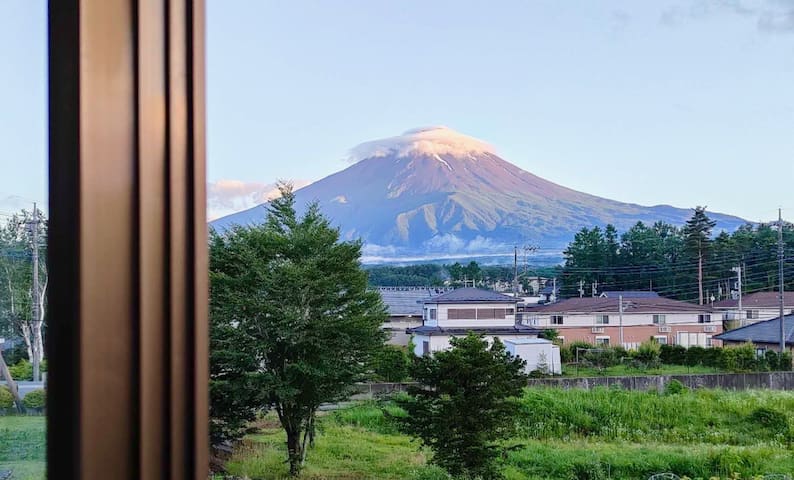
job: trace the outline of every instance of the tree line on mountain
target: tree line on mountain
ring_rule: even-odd
[[[640,221],[623,233],[619,233],[614,226],[582,228],[564,251],[564,266],[562,272],[561,293],[563,297],[592,296],[610,290],[653,290],[663,296],[681,300],[709,302],[729,298],[736,288],[737,274],[732,268],[741,267],[743,293],[778,289],[778,236],[776,223],[745,224],[732,233],[723,231],[713,235],[714,224],[703,207],[697,207],[687,223],[680,228],[661,221],[648,225]],[[794,224],[783,223],[783,240],[785,253],[784,278],[787,290],[794,288],[794,262],[790,259],[794,251]]]
[[[464,285],[491,288],[498,283],[512,283],[515,274],[514,265],[482,265],[474,260],[464,264],[457,262],[450,264],[423,264],[400,266],[381,265],[368,267],[369,282],[370,286],[466,286]],[[560,274],[560,267],[538,266],[518,266],[519,282],[523,287],[523,291],[530,291],[530,280],[539,276],[545,278],[551,278]]]

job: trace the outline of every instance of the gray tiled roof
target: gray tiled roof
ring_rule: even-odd
[[[376,287],[388,309],[389,314],[395,316],[412,315],[421,316],[423,308],[424,301],[452,290],[446,287]]]
[[[649,291],[636,291],[629,290],[625,291],[606,291],[602,292],[601,296],[608,298],[619,298],[621,295],[624,299],[643,298],[659,298],[659,294],[657,292]]]
[[[779,304],[779,293],[776,291],[768,291],[766,292],[758,292],[742,296],[742,308],[776,308]],[[729,299],[713,303],[715,308],[738,308],[738,299]],[[786,307],[794,306],[794,292],[784,292],[784,303]]]
[[[428,300],[429,302],[450,304],[461,303],[517,303],[517,299],[511,296],[501,294],[492,291],[474,288],[463,288],[454,290]]]
[[[716,339],[737,342],[745,342],[749,341],[757,343],[766,343],[777,344],[780,340],[780,318],[778,317],[773,319],[756,323],[725,332],[714,337]],[[785,316],[784,330],[787,344],[794,344],[794,314]]]

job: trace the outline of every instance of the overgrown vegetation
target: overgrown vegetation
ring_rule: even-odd
[[[637,350],[628,351],[620,347],[597,346],[583,342],[574,342],[561,346],[560,352],[562,361],[568,364],[579,362],[575,365],[567,365],[564,370],[565,375],[626,375],[652,373],[700,373],[729,372],[738,373],[772,371],[790,371],[792,367],[791,353],[786,352],[782,354],[769,350],[758,356],[754,345],[750,343],[738,346],[705,348],[697,346],[686,348],[676,345],[660,345],[652,339],[641,344]]]
[[[682,391],[676,394],[609,389],[567,390],[545,389],[526,389],[520,400],[521,411],[516,417],[517,433],[503,445],[521,445],[505,454],[502,473],[509,480],[643,479],[655,473],[671,472],[692,478],[746,478],[767,473],[794,473],[794,450],[792,446],[791,430],[794,423],[794,393],[767,391],[732,392],[716,390]],[[323,437],[301,477],[305,479],[405,479],[414,480],[447,479],[446,473],[428,464],[433,454],[400,435],[391,417],[405,414],[391,402],[381,403],[369,402],[330,414],[320,419],[320,433]],[[229,473],[264,480],[282,478],[287,471],[283,461],[283,437],[271,419],[259,423],[260,433],[250,436],[229,464]]]

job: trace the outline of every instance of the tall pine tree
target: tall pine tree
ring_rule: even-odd
[[[712,243],[711,236],[711,230],[717,224],[706,215],[706,207],[699,206],[695,208],[693,215],[686,223],[683,230],[684,237],[687,250],[691,255],[697,258],[698,266],[698,294],[699,304],[703,305],[704,301],[703,288],[703,265],[704,259],[710,249]]]

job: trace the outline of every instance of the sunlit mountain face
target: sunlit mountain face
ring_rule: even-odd
[[[300,210],[315,200],[347,239],[360,238],[364,240],[366,257],[371,261],[407,258],[437,258],[511,253],[514,245],[536,244],[546,252],[561,251],[580,228],[614,224],[621,232],[639,221],[650,223],[662,221],[681,226],[691,215],[691,209],[666,205],[644,206],[616,201],[576,191],[543,179],[514,165],[498,156],[495,149],[485,142],[444,127],[428,127],[409,131],[399,136],[364,143],[351,150],[349,167],[296,191],[296,200]],[[221,232],[233,224],[245,225],[264,221],[266,209],[264,204],[217,220],[210,225]],[[746,222],[738,217],[709,213],[718,222],[717,229],[732,230]]]

